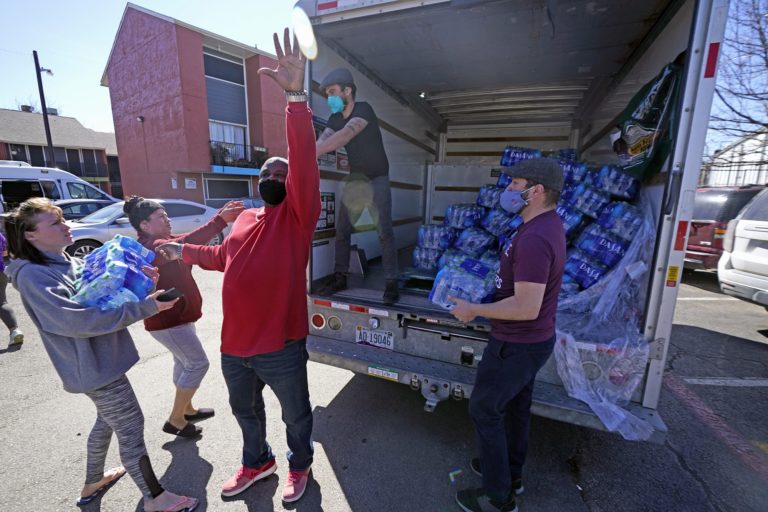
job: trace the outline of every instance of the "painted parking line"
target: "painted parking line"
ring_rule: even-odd
[[[672,374],[665,374],[664,383],[665,387],[674,393],[691,411],[697,417],[711,430],[716,437],[735,453],[744,464],[752,469],[764,480],[768,483],[768,457],[732,427],[716,413],[692,390],[687,386],[683,380]]]
[[[697,385],[713,386],[732,387],[768,387],[768,379],[756,378],[686,378],[682,379],[688,384]]]
[[[737,301],[740,299],[733,298],[727,297],[729,298],[717,298],[695,297],[678,297],[677,300],[680,301]]]

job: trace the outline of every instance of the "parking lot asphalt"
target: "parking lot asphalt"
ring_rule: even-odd
[[[468,467],[473,452],[473,429],[466,412],[467,401],[445,401],[432,413],[424,412],[422,395],[402,386],[315,363],[309,363],[310,392],[314,410],[315,459],[312,478],[304,499],[289,507],[280,502],[280,491],[287,472],[285,436],[275,395],[266,391],[268,437],[278,458],[278,472],[232,500],[221,500],[220,485],[238,468],[241,445],[240,431],[228,410],[226,391],[219,366],[220,274],[194,270],[205,298],[204,315],[196,327],[213,364],[196,398],[196,405],[215,407],[218,415],[199,424],[205,428],[200,440],[175,439],[160,430],[172,403],[171,356],[138,325],[130,327],[142,359],[128,374],[144,411],[146,444],[155,469],[166,488],[201,498],[200,511],[270,511],[287,509],[305,511],[458,511],[452,497],[458,488],[481,483]],[[679,296],[660,411],[670,431],[664,444],[630,443],[617,436],[538,417],[533,420],[530,453],[525,476],[525,493],[519,498],[520,511],[759,511],[768,509],[768,314],[764,308],[719,294],[714,273],[685,273]],[[87,397],[64,393],[33,326],[22,309],[17,292],[9,287],[9,300],[19,315],[27,339],[20,350],[0,349],[0,462],[0,511],[71,511],[84,477],[85,442],[96,413]],[[129,478],[125,478],[85,510],[119,511],[140,510],[140,494]],[[119,464],[115,441],[108,456],[108,467]]]

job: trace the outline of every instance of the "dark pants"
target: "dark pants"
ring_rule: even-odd
[[[276,395],[282,408],[282,419],[286,426],[289,466],[291,470],[306,470],[313,461],[312,431],[313,419],[309,396],[306,365],[308,360],[305,340],[287,341],[284,350],[242,358],[222,353],[222,371],[229,393],[229,400],[232,411],[241,429],[243,437],[243,451],[242,462],[246,467],[257,468],[275,457],[266,439],[266,418],[262,391],[267,384]]]
[[[388,176],[381,176],[371,179],[359,174],[350,174],[345,181],[341,196],[341,201],[336,213],[335,263],[334,272],[347,273],[349,268],[351,237],[354,230],[354,225],[359,219],[366,206],[376,225],[381,246],[383,268],[386,279],[397,279],[397,250],[392,223],[391,210],[391,190]]]
[[[513,343],[503,342],[490,337],[478,367],[475,386],[470,399],[469,412],[476,429],[484,488],[495,499],[505,499],[511,494],[511,480],[521,477],[528,447],[531,402],[535,376],[552,353],[555,339],[554,335],[549,341],[538,343]]]

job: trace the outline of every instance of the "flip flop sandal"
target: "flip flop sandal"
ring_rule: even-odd
[[[215,411],[211,408],[198,408],[197,413],[193,414],[185,414],[184,416],[186,420],[191,421],[203,420],[215,416]]]
[[[125,468],[124,470],[120,473],[112,480],[95,491],[89,495],[84,497],[79,497],[76,503],[77,506],[82,507],[92,502],[102,495],[108,490],[119,480],[126,474]]]
[[[178,429],[169,422],[166,422],[163,427],[162,430],[167,433],[181,437],[187,438],[196,437],[202,434],[202,427],[200,427],[191,423],[187,423],[182,429]]]
[[[168,508],[157,511],[155,512],[191,512],[196,509],[199,504],[199,500],[185,496],[181,496],[179,501],[175,504]],[[142,505],[141,512],[146,512],[146,510]]]

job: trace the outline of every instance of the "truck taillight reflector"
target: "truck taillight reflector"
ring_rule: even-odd
[[[331,301],[329,301],[316,299],[313,301],[314,305],[327,307],[331,307],[332,305]]]
[[[325,318],[322,314],[316,313],[312,315],[311,320],[312,325],[317,329],[323,329],[326,324],[326,320]]]
[[[718,42],[710,43],[708,52],[706,65],[704,74],[704,78],[711,78],[715,76],[717,60],[718,58],[720,43]]]

